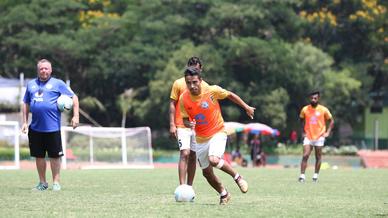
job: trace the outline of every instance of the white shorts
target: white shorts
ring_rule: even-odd
[[[195,135],[193,130],[189,128],[177,128],[177,138],[178,142],[179,150],[182,150],[189,149],[193,151],[196,151],[196,144]]]
[[[208,167],[210,163],[209,162],[209,156],[215,156],[220,158],[224,155],[226,145],[227,137],[226,133],[222,132],[215,134],[210,140],[204,143],[198,143],[197,146],[197,151],[196,151],[199,164],[202,169],[204,169]]]
[[[318,138],[320,139],[314,140],[310,140],[306,137],[305,136],[303,143],[303,145],[308,145],[320,147],[324,146],[325,138],[323,137]]]

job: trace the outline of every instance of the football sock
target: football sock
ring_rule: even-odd
[[[305,179],[305,174],[300,174],[300,177],[299,178]]]
[[[238,174],[237,172],[235,176],[234,175],[234,180],[237,180],[240,176],[239,172]]]
[[[313,175],[314,180],[315,179],[317,179],[319,174],[315,173]]]

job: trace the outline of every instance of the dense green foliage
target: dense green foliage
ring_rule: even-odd
[[[36,76],[35,64],[38,59],[46,58],[52,61],[56,77],[71,80],[71,85],[81,99],[81,108],[95,120],[105,126],[133,126],[146,125],[156,129],[167,128],[169,94],[173,80],[182,76],[182,71],[188,58],[192,56],[200,56],[204,63],[204,79],[212,84],[217,84],[240,95],[247,102],[256,107],[255,121],[266,123],[285,132],[298,128],[298,112],[306,102],[306,94],[313,89],[323,89],[323,101],[332,111],[337,121],[354,124],[361,122],[362,109],[369,104],[368,95],[369,91],[384,91],[388,82],[387,57],[387,1],[367,0],[333,1],[329,2],[293,0],[284,1],[270,0],[263,1],[247,0],[242,1],[232,0],[152,0],[148,1],[138,0],[112,1],[108,0],[6,0],[0,2],[0,76],[17,78],[22,71],[29,78]],[[243,122],[248,120],[244,112],[229,102],[224,102],[224,119]],[[80,122],[89,122],[83,118]]]
[[[0,176],[2,204],[0,211],[3,217],[170,217],[320,217],[386,217],[388,213],[386,194],[388,190],[386,184],[388,177],[387,170],[344,169],[333,170],[329,169],[321,171],[320,180],[317,184],[311,182],[312,170],[308,169],[306,184],[297,183],[298,169],[277,169],[239,168],[240,173],[249,181],[250,188],[247,194],[242,194],[231,177],[217,170],[215,171],[220,177],[232,195],[231,204],[223,206],[218,205],[219,201],[218,195],[207,183],[201,174],[197,173],[194,183],[196,194],[195,203],[175,203],[173,192],[178,184],[175,167],[174,169],[136,170],[66,170],[61,173],[62,189],[59,193],[50,190],[43,192],[35,192],[30,190],[37,179],[36,171],[32,170],[4,171]],[[49,179],[50,189],[52,184]]]

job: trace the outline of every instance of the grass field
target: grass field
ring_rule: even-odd
[[[250,186],[248,194],[242,194],[231,178],[220,171],[216,171],[232,194],[232,199],[229,205],[219,206],[219,196],[207,183],[200,173],[197,173],[194,186],[197,195],[194,203],[175,203],[173,192],[178,182],[176,169],[130,170],[67,170],[62,172],[62,191],[58,192],[49,191],[39,192],[31,190],[37,178],[36,172],[32,170],[0,171],[0,217],[7,217],[388,217],[388,170],[343,169],[335,170],[325,170],[321,172],[319,183],[315,184],[311,182],[312,168],[307,172],[308,179],[305,184],[297,183],[298,169],[253,169],[239,168],[240,173],[245,176]]]

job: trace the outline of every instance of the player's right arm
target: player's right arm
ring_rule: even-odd
[[[301,124],[301,127],[302,139],[305,138],[306,134],[305,131],[305,127],[304,129],[305,125],[305,106],[301,111],[299,116]]]
[[[176,138],[177,136],[176,130],[177,130],[175,123],[175,116],[176,110],[175,106],[176,104],[176,100],[170,99],[169,112],[170,128],[169,132],[171,137]]]
[[[28,124],[29,108],[29,104],[25,103],[23,103],[23,110],[22,108],[23,115],[23,119],[22,130],[21,128],[22,133],[26,134],[28,130]]]
[[[300,117],[301,128],[302,138],[305,138],[306,134],[304,129],[305,123],[305,119],[301,118]]]
[[[180,94],[178,80],[175,80],[172,86],[171,92],[170,95],[169,114],[170,128],[169,132],[171,137],[173,138],[177,138],[177,134],[176,132],[177,130],[175,116],[176,116],[176,112],[177,102],[179,99]]]
[[[188,128],[191,128],[192,127],[192,123],[191,123],[187,112],[184,106],[183,96],[184,98],[183,94],[182,94],[179,99],[179,105],[182,118],[184,126]]]
[[[22,119],[23,123],[22,125],[21,132],[25,134],[26,133],[28,132],[28,120],[30,108],[30,103],[29,105],[31,98],[30,100],[29,90],[29,86],[27,85],[25,93],[23,99],[22,115],[23,115]]]
[[[194,119],[193,121],[189,121],[191,120],[187,117],[183,117],[182,120],[183,118],[183,123],[187,129],[188,128],[195,129],[196,124],[196,120]]]

